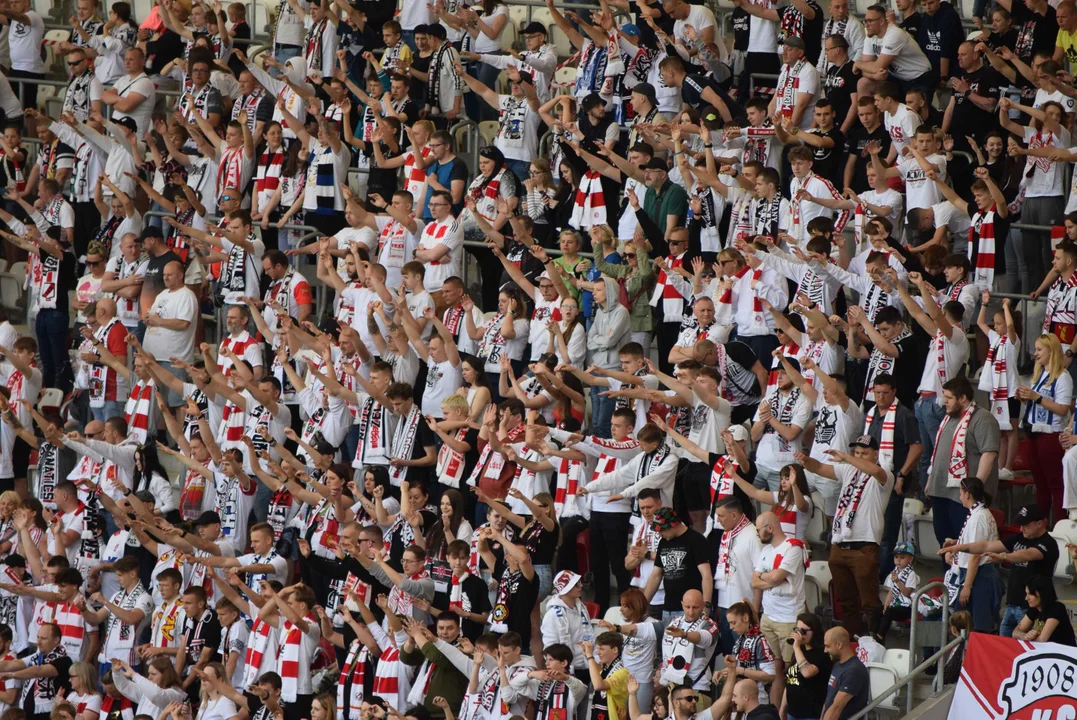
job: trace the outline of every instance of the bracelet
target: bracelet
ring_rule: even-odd
[[[705,143],[704,146],[705,149],[709,149],[713,148],[713,144],[709,143]]]

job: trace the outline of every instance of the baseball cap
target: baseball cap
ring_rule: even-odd
[[[656,90],[652,84],[648,83],[639,83],[631,89],[631,92],[640,94],[646,97],[651,103],[656,103]]]
[[[191,523],[195,527],[204,526],[221,523],[221,519],[218,513],[214,511],[205,511]]]
[[[123,117],[118,119],[113,120],[114,124],[125,128],[133,132],[137,132],[137,125],[134,119],[130,117]]]
[[[914,544],[910,541],[904,541],[896,544],[892,554],[897,555],[902,554],[909,555],[915,555],[915,551]]]
[[[581,576],[568,570],[563,570],[553,579],[553,589],[555,593],[560,596],[565,594],[572,590],[581,580]]]
[[[796,37],[788,37],[783,40],[785,46],[794,48],[802,50],[806,50],[806,45],[803,39]]]
[[[642,170],[658,170],[669,173],[669,169],[665,161],[659,158],[653,158],[642,166]]]
[[[796,358],[788,357],[784,358],[790,367],[800,373],[801,369],[800,362]],[[778,365],[777,370],[780,371],[784,371],[784,367],[782,365]]]
[[[547,29],[543,24],[537,21],[532,21],[522,30],[522,35],[542,34],[547,36]]]
[[[744,426],[739,424],[729,426],[728,430],[736,442],[747,442],[748,438],[748,432]]]
[[[626,36],[635,37],[639,37],[641,33],[639,26],[635,24],[631,23],[626,23],[620,27],[621,32]]]
[[[658,531],[673,529],[682,523],[674,510],[668,507],[662,507],[655,512],[654,519],[651,526]]]
[[[879,448],[878,442],[874,437],[865,434],[858,437],[855,441],[851,443],[851,447],[861,447],[876,450]]]
[[[1033,503],[1021,507],[1016,515],[1015,520],[1016,524],[1023,525],[1046,519],[1047,518],[1038,504]]]

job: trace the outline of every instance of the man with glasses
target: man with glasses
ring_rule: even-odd
[[[863,22],[858,18],[852,15],[849,10],[849,0],[831,0],[829,4],[830,18],[825,21],[822,32],[823,52],[818,56],[817,67],[821,76],[825,76],[828,72],[832,61],[827,46],[827,39],[837,36],[842,38],[848,56],[855,60],[860,60],[865,40],[866,32]]]
[[[442,288],[445,280],[451,276],[460,276],[462,271],[462,253],[463,231],[452,213],[452,197],[448,192],[435,191],[427,205],[432,218],[422,231],[413,259],[427,266],[424,284],[434,300],[437,312],[439,316],[445,309],[442,298]]]
[[[426,184],[421,192],[422,202],[419,211],[419,216],[428,221],[434,216],[428,206],[434,192],[449,192],[451,201],[450,211],[458,211],[463,205],[463,197],[467,182],[468,171],[463,161],[454,154],[455,144],[451,135],[447,131],[441,130],[432,134],[429,144],[431,155],[426,171]]]
[[[224,106],[221,94],[210,82],[211,71],[214,63],[211,51],[200,48],[194,48],[189,57],[189,71],[188,76],[190,83],[177,103],[177,109],[189,125],[196,125],[196,115],[203,117],[214,130],[220,127],[221,120],[224,115]]]
[[[844,36],[834,34],[824,40],[824,55],[826,59],[826,70],[821,82],[823,95],[830,103],[833,109],[835,123],[839,123],[842,134],[847,135],[854,126],[857,116],[857,81],[853,69],[853,60],[849,54],[850,45]]]
[[[80,122],[84,122],[88,119],[91,110],[100,114],[103,108],[101,98],[104,91],[103,85],[91,69],[86,53],[81,49],[76,49],[69,53],[66,60],[70,73],[70,81],[64,99],[62,112],[71,114]]]
[[[884,6],[876,4],[869,7],[865,14],[864,23],[868,37],[860,60],[854,63],[854,70],[859,72],[862,76],[858,83],[858,93],[863,96],[872,94],[877,84],[888,80],[900,84],[903,88],[922,87],[932,93],[937,85],[937,75],[915,39],[898,25],[888,23]]]

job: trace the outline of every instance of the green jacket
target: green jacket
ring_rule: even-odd
[[[605,275],[615,279],[625,278],[625,288],[629,299],[632,303],[630,310],[630,328],[632,332],[649,332],[653,330],[653,314],[649,303],[655,282],[654,267],[646,256],[637,259],[639,271],[633,275],[629,276],[631,268],[628,264],[611,264],[596,255],[594,262],[595,268]]]
[[[400,652],[400,658],[403,663],[414,666],[421,666],[425,660],[429,660],[434,666],[428,690],[423,701],[424,708],[435,718],[444,718],[444,710],[433,703],[433,699],[440,696],[446,700],[451,708],[459,708],[462,703],[469,680],[437,649],[434,643],[428,642],[421,648],[417,648],[409,652]],[[421,678],[417,677],[415,681],[420,682]]]

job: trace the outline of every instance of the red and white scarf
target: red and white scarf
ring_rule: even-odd
[[[235,147],[224,147],[221,152],[221,158],[219,164],[216,182],[217,195],[219,198],[226,188],[243,188],[242,175],[244,146]]]
[[[730,552],[736,536],[750,524],[747,516],[742,516],[738,523],[732,530],[724,531],[721,538],[719,546],[715,572],[716,579],[725,583],[729,582],[732,576],[732,568],[730,562]]]
[[[1007,335],[1003,334],[989,349],[984,367],[981,373],[977,388],[988,393],[990,400],[991,412],[1003,430],[1012,429],[1008,401],[1011,396],[1010,376],[1017,368],[1009,364],[1011,354],[1016,360],[1016,348]]]
[[[464,454],[453,449],[445,442],[437,454],[436,474],[439,482],[449,487],[458,488],[463,477],[465,462]],[[459,442],[463,441],[467,434],[468,427],[458,429],[453,439]]]
[[[684,312],[685,299],[670,281],[666,270],[659,270],[655,287],[650,302],[651,307],[657,307],[660,299],[662,303],[662,310],[663,322],[681,322]],[[683,266],[684,253],[677,257],[671,255],[667,257],[670,272]]]
[[[286,702],[295,702],[298,694],[298,681],[300,669],[300,660],[303,632],[298,625],[293,624],[290,620],[284,619],[281,631],[281,639],[280,652],[278,660],[278,673],[282,680],[281,699]],[[308,624],[317,622],[312,614],[308,614],[305,619]]]
[[[554,497],[555,515],[560,520],[570,517],[582,515],[576,493],[580,486],[580,481],[584,468],[584,463],[566,458],[558,458],[559,462],[556,467],[555,492]]]
[[[483,447],[472,473],[467,480],[467,484],[476,487],[481,477],[487,477],[495,479],[499,478],[505,464],[505,459],[502,453],[493,451],[492,444],[488,443]],[[526,430],[526,426],[523,422],[508,431],[507,435],[501,444],[508,445],[516,443]]]
[[[62,635],[61,641],[68,653],[73,658],[78,659],[83,648],[83,644],[86,632],[85,627],[85,621],[80,610],[71,603],[59,602],[55,606],[53,621],[60,628]]]
[[[995,234],[994,223],[996,207],[993,203],[989,210],[977,212],[972,219],[968,237],[968,254],[971,262],[975,250],[976,256],[972,274],[972,282],[981,289],[993,290],[993,282],[995,270]]]
[[[261,618],[256,617],[250,631],[248,642],[245,653],[245,663],[242,683],[244,687],[248,687],[257,681],[265,654],[269,647],[273,628],[270,624]]]
[[[894,447],[895,430],[898,401],[895,399],[886,412],[883,422],[879,445],[879,463],[881,467],[893,471]],[[872,405],[867,414],[865,421],[864,433],[869,433],[877,412],[878,405]]]
[[[463,576],[459,577],[454,573],[451,578],[449,604],[450,611],[456,609],[463,610],[463,590],[462,585],[471,575],[466,571]]]
[[[853,526],[864,493],[869,483],[874,481],[873,476],[858,470],[852,480],[842,488],[832,526],[832,539],[834,543],[846,542],[851,539]]]
[[[1042,329],[1042,334],[1055,334],[1064,346],[1069,344],[1073,341],[1077,327],[1077,272],[1073,272],[1067,279],[1059,278],[1054,282],[1049,291]]]
[[[364,699],[365,671],[369,656],[369,652],[365,645],[357,638],[352,643],[345,661],[338,681],[336,697],[338,710],[349,709],[341,713],[344,718],[360,718]],[[346,704],[344,694],[349,679],[351,684],[349,689],[349,693]]]
[[[950,455],[948,459],[947,476],[947,487],[957,487],[968,475],[967,444],[967,434],[971,419],[977,407],[973,401],[957,421],[957,425],[952,438]],[[935,439],[935,444],[932,454],[931,465],[933,469],[943,431],[952,420],[951,415],[947,415],[941,423]]]
[[[89,366],[89,376],[90,407],[103,407],[107,400],[116,400],[116,371],[102,363],[94,363]],[[113,317],[107,325],[99,328],[95,332],[95,339],[107,345],[107,339],[113,328],[118,324],[122,324],[118,317]],[[108,397],[110,393],[112,397]]]
[[[720,456],[712,468],[710,483],[710,495],[712,508],[715,503],[723,498],[733,494],[735,482],[733,476],[739,468],[739,464],[730,455]]]
[[[140,444],[144,444],[148,438],[150,414],[153,407],[153,395],[155,388],[155,381],[139,381],[132,390],[125,407],[125,419],[128,425],[129,436],[133,436]]]
[[[426,169],[417,167],[416,158],[414,152],[409,152],[405,157],[404,168],[405,190],[412,193],[413,197],[418,197],[418,193],[426,181]],[[429,156],[432,151],[428,144],[421,149],[421,157],[425,159]]]
[[[607,220],[607,210],[601,183],[601,175],[593,170],[587,170],[580,181],[574,199],[574,206],[569,224],[579,230],[588,230],[593,227],[606,224]]]
[[[388,597],[388,607],[391,613],[399,615],[411,616],[412,612],[414,598],[399,587],[394,585]],[[408,577],[410,581],[418,581],[430,578],[429,572],[425,568],[420,572]]]

